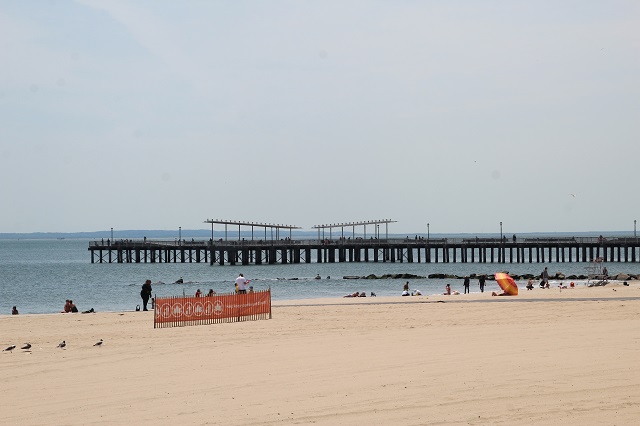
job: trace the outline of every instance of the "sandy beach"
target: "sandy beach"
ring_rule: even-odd
[[[640,417],[640,375],[636,365],[640,357],[640,284],[636,280],[626,287],[619,283],[593,288],[520,290],[518,297],[491,297],[489,293],[452,296],[381,297],[300,300],[274,303],[272,320],[153,330],[153,312],[0,316],[0,342],[3,348],[17,344],[16,350],[0,353],[0,370],[3,387],[0,402],[4,424],[191,424],[260,425],[283,424],[361,425],[492,424],[631,425]],[[33,344],[30,352],[18,349],[26,342]],[[100,339],[104,340],[103,346],[92,346]],[[56,348],[65,339],[66,349]]]

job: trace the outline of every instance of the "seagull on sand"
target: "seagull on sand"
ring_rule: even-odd
[[[20,348],[23,350],[29,350],[32,346],[31,344],[27,342],[23,347]]]
[[[3,350],[3,351],[7,351],[9,352],[14,351],[12,350],[16,348],[16,346],[14,345],[12,345],[8,347]]]
[[[58,344],[57,348],[61,348],[64,349],[66,345],[66,342],[63,340],[62,342]]]
[[[103,343],[103,339],[101,339],[92,346],[101,346]]]

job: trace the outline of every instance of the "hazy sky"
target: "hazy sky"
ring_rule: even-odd
[[[0,0],[0,232],[83,231],[118,229],[207,229],[206,218],[294,224],[309,230],[313,225],[388,218],[399,222],[390,226],[391,233],[433,232],[498,232],[502,220],[505,232],[604,231],[633,230],[633,219],[640,219],[639,173],[640,145],[640,2],[636,1],[399,1],[159,1],[44,1]]]

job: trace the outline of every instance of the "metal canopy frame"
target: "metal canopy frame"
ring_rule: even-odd
[[[246,226],[251,227],[251,240],[254,240],[254,228],[264,228],[264,239],[267,240],[267,229],[270,229],[271,240],[274,240],[274,228],[275,230],[275,239],[279,239],[279,233],[280,229],[289,229],[289,239],[291,239],[293,229],[301,229],[303,228],[293,225],[278,224],[243,221],[226,220],[212,219],[208,219],[203,222],[211,224],[211,240],[214,241],[214,224],[221,224],[225,225],[225,240],[228,240],[228,225],[238,226],[238,240],[241,240],[241,227]]]
[[[341,228],[341,238],[344,238],[344,227],[352,227],[352,235],[355,239],[355,226],[363,226],[363,235],[366,240],[366,225],[375,225],[374,234],[376,239],[380,239],[379,224],[385,224],[385,239],[388,239],[388,227],[390,223],[396,223],[396,221],[389,219],[383,219],[379,220],[374,220],[353,222],[329,224],[315,225],[311,228],[318,229],[318,239],[324,239],[325,239],[324,230],[329,228],[329,239],[332,239],[332,228]],[[322,231],[322,238],[321,237],[321,229]]]

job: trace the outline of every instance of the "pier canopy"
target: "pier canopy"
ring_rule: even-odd
[[[341,228],[341,238],[344,238],[344,227],[352,227],[352,237],[355,238],[355,228],[363,225],[363,238],[366,239],[367,235],[366,229],[367,225],[374,225],[374,236],[376,239],[380,239],[380,225],[385,224],[385,239],[388,239],[388,225],[392,223],[398,222],[390,219],[382,219],[380,220],[375,220],[352,222],[328,224],[315,225],[311,228],[318,230],[318,239],[325,239],[325,230],[329,229],[329,239],[332,239],[332,232],[333,228]]]
[[[241,240],[241,227],[251,227],[251,240],[254,240],[254,232],[255,228],[264,228],[264,239],[267,240],[267,230],[270,230],[270,239],[274,240],[274,231],[275,233],[275,239],[280,239],[280,229],[289,229],[289,239],[291,239],[291,230],[296,229],[303,229],[300,227],[291,225],[267,223],[243,221],[208,219],[203,222],[211,224],[211,239],[214,240],[214,224],[224,225],[225,233],[225,240],[228,240],[228,226],[230,225],[238,227],[238,240]]]

